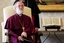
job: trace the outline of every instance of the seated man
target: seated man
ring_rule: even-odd
[[[11,42],[8,43],[23,43],[24,39],[23,37],[25,37],[29,39],[30,40],[32,40],[30,34],[31,36],[31,34],[33,30],[33,25],[31,21],[30,17],[27,16],[23,14],[24,4],[18,1],[19,2],[16,2],[15,6],[16,12],[17,13],[8,18],[5,25],[5,29],[7,29],[9,34],[11,35]]]

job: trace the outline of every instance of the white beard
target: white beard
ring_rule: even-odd
[[[23,11],[18,8],[16,8],[16,12],[20,17],[22,15]]]

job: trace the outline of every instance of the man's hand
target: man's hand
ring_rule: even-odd
[[[20,41],[24,41],[23,40],[22,36],[18,36],[18,40]]]
[[[22,32],[21,36],[27,37],[27,33],[26,32]]]

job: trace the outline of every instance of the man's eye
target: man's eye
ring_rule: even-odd
[[[23,3],[24,3],[24,2],[23,1]]]

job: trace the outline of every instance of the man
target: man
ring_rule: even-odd
[[[18,1],[19,2],[16,2],[15,6],[16,12],[17,13],[8,18],[5,25],[5,29],[8,29],[8,32],[11,36],[11,42],[8,43],[23,43],[24,40],[23,37],[27,38],[31,40],[31,36],[30,36],[33,30],[33,27],[30,17],[27,16],[23,14],[24,4]]]
[[[37,15],[41,12],[40,11],[37,5],[35,0],[15,0],[14,4],[18,1],[20,1],[24,3],[24,5],[31,8],[33,20],[35,29],[36,34],[34,35],[36,36],[35,39],[36,43],[37,43],[38,37],[38,29],[40,28],[39,19],[39,15]]]

